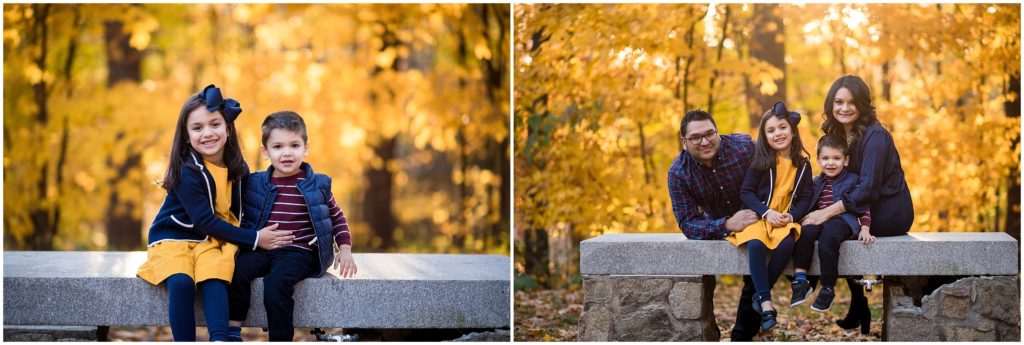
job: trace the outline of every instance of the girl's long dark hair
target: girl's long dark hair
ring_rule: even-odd
[[[190,152],[194,152],[191,146],[186,126],[189,114],[201,106],[205,106],[204,100],[198,94],[194,94],[186,100],[179,114],[170,155],[170,159],[167,170],[161,184],[162,188],[170,193],[180,180],[180,170],[183,165],[192,160]],[[238,181],[244,177],[247,165],[242,154],[233,122],[225,120],[228,138],[225,144],[223,160],[227,167],[229,179],[233,181]],[[198,153],[196,159],[202,158]]]
[[[830,88],[824,103],[824,121],[821,127],[823,134],[836,136],[847,142],[851,148],[862,140],[869,125],[879,123],[868,85],[859,77],[854,75],[845,75],[836,80]],[[848,138],[844,126],[834,117],[833,110],[835,96],[840,88],[847,88],[853,96],[853,102],[859,113],[851,129],[851,137]]]
[[[753,154],[751,163],[751,167],[758,170],[768,170],[774,167],[777,163],[776,156],[778,155],[774,149],[770,146],[766,137],[765,130],[767,120],[771,117],[777,117],[784,118],[790,126],[792,135],[792,139],[789,150],[788,157],[794,166],[799,168],[810,155],[803,145],[800,136],[797,126],[799,122],[799,114],[792,112],[788,112],[783,105],[780,112],[775,110],[780,108],[777,106],[772,109],[765,112],[761,119],[758,132],[759,136]]]

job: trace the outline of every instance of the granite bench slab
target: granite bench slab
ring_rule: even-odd
[[[883,275],[906,276],[947,275],[961,276],[976,275],[1017,275],[1019,271],[1017,241],[1006,233],[936,233],[912,232],[905,236],[879,237],[872,245],[865,245],[858,241],[845,241],[840,248],[839,275]],[[744,275],[749,274],[746,246],[737,247],[727,241],[690,240],[680,233],[662,233],[607,234],[580,242],[580,269],[582,275]],[[809,274],[819,274],[817,253],[815,254]],[[792,272],[791,263],[786,274]]]
[[[304,280],[296,286],[295,327],[326,327],[388,329],[441,328],[506,328],[510,326],[510,258],[500,255],[429,254],[369,254],[353,254],[360,270],[356,277],[342,280],[333,269],[320,278]],[[146,252],[5,252],[3,267],[3,319],[5,325],[122,326],[167,325],[167,287],[152,285],[135,276],[137,269],[146,259]],[[260,279],[253,283],[252,305],[245,326],[266,327],[266,316],[262,301],[263,287]],[[197,303],[198,325],[204,325],[201,306]]]

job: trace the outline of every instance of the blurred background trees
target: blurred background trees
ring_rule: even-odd
[[[165,194],[155,183],[165,172],[176,117],[185,98],[213,82],[245,109],[237,124],[244,154],[253,171],[270,165],[260,155],[260,123],[269,112],[292,109],[304,117],[310,133],[310,162],[318,172],[333,176],[333,189],[353,228],[356,251],[469,252],[508,253],[510,185],[509,166],[509,5],[471,4],[413,5],[143,4],[4,4],[4,241],[6,250],[143,250],[148,227]]]
[[[578,245],[581,240],[611,232],[677,232],[667,192],[666,172],[681,148],[678,125],[685,110],[709,109],[722,133],[738,132],[754,134],[760,115],[778,99],[806,116],[799,126],[810,152],[820,134],[824,99],[831,82],[845,74],[858,74],[870,84],[880,120],[893,134],[914,200],[916,216],[912,231],[1004,231],[1020,238],[1020,4],[938,4],[806,5],[770,4],[556,5],[515,5],[514,67],[515,79],[515,235],[517,288],[564,286],[578,276]]]

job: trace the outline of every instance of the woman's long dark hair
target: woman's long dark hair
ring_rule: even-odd
[[[773,168],[777,163],[776,156],[778,155],[775,150],[771,148],[766,137],[765,130],[767,120],[771,117],[784,118],[790,126],[792,135],[792,139],[789,150],[788,156],[793,165],[799,168],[810,155],[803,145],[797,126],[800,121],[800,115],[795,112],[789,112],[782,102],[778,102],[772,109],[765,112],[761,119],[758,132],[759,134],[752,158],[751,167],[758,170],[767,170]]]
[[[877,116],[868,85],[860,77],[853,75],[846,75],[836,80],[831,86],[824,103],[824,121],[821,127],[823,134],[837,136],[847,142],[851,148],[863,139],[867,127],[878,122]],[[833,110],[835,96],[840,88],[847,88],[853,96],[853,102],[858,111],[858,117],[853,124],[850,138],[848,138],[844,126],[834,117]]]
[[[190,152],[194,152],[191,146],[186,126],[189,114],[201,106],[205,106],[204,100],[198,94],[194,94],[186,100],[179,114],[170,155],[170,159],[167,170],[161,184],[163,188],[170,193],[180,180],[180,168],[187,162],[192,160]],[[228,138],[225,144],[223,160],[228,169],[229,180],[238,181],[245,176],[246,163],[243,157],[233,121],[226,120]],[[198,153],[196,159],[202,158]]]

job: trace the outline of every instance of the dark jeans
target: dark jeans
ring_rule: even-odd
[[[196,326],[194,305],[197,285],[188,275],[180,273],[170,276],[165,280],[168,290],[168,304],[169,320],[174,341],[195,341],[196,336],[195,331]],[[227,318],[228,304],[226,282],[216,279],[211,279],[198,283],[198,289],[202,298],[203,309],[211,341],[227,341],[228,322]]]
[[[292,341],[294,335],[293,318],[294,300],[292,296],[294,292],[294,285],[312,274],[317,261],[316,251],[309,251],[292,247],[285,247],[270,251],[262,250],[241,252],[236,259],[236,265],[232,282],[229,287],[229,311],[230,319],[236,321],[245,321],[250,306],[252,281],[260,277],[264,277],[264,304],[266,308],[270,341]]]
[[[853,234],[848,224],[839,217],[833,217],[822,224],[805,226],[801,230],[801,236],[796,242],[794,256],[794,268],[809,269],[813,259],[815,241],[818,242],[818,252],[822,287],[834,287],[837,281],[838,271],[839,248],[843,241],[850,239]]]
[[[755,286],[756,290],[754,298],[759,301],[769,300],[771,297],[771,288],[777,280],[791,259],[795,245],[794,236],[791,232],[778,245],[770,254],[770,258],[766,264],[765,258],[769,256],[769,250],[764,243],[758,240],[747,241],[749,264],[752,280]]]

